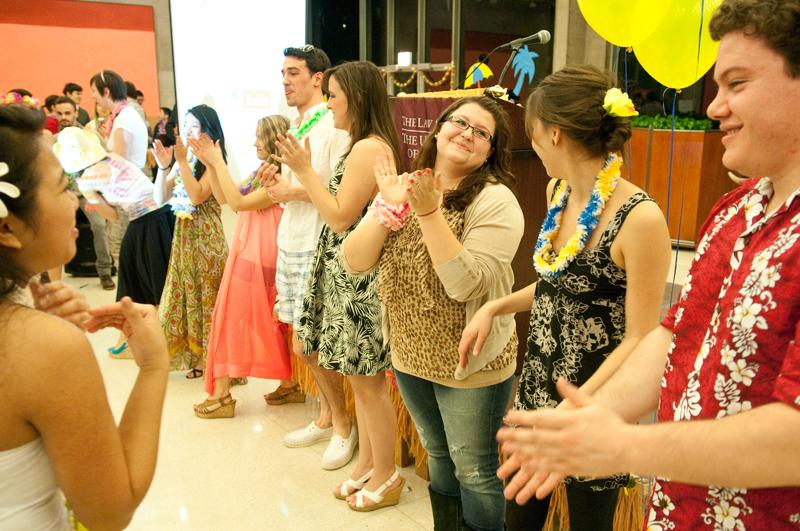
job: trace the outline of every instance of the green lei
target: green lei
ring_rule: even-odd
[[[322,107],[304,122],[296,128],[291,128],[288,133],[298,140],[301,140],[330,110],[326,107]]]

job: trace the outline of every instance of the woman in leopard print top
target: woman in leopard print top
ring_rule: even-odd
[[[380,264],[378,292],[381,298],[398,386],[429,456],[430,492],[435,528],[444,528],[463,521],[468,528],[503,529],[504,507],[502,484],[497,477],[498,453],[494,436],[501,423],[512,388],[517,343],[513,318],[498,320],[479,355],[459,357],[459,343],[462,329],[483,302],[510,294],[513,282],[511,264],[523,232],[523,215],[511,188],[515,179],[510,172],[510,128],[506,114],[495,100],[484,97],[461,99],[447,108],[437,121],[415,162],[416,172],[398,177],[389,159],[376,165],[376,176],[384,202],[398,206],[408,201],[412,210],[403,227],[393,232],[380,223],[373,210],[343,244],[343,263],[352,274],[366,274]]]

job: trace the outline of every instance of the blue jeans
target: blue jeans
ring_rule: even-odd
[[[498,446],[495,436],[501,424],[513,385],[513,377],[502,383],[482,388],[452,388],[397,371],[395,371],[398,386],[406,406],[415,424],[421,441],[429,456],[430,488],[440,494],[461,498],[465,523],[471,528],[483,531],[503,530],[504,524],[505,500],[503,496],[503,484],[496,474],[499,465]]]

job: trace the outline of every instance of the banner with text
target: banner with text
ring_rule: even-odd
[[[400,152],[401,160],[404,165],[403,171],[408,171],[414,158],[418,155],[425,138],[434,127],[436,120],[444,109],[456,99],[454,98],[414,97],[397,97],[395,101],[394,119],[400,142]]]

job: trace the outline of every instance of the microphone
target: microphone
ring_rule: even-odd
[[[551,38],[550,32],[546,30],[542,30],[529,36],[516,39],[502,45],[497,48],[517,48],[527,43],[544,44],[549,42]]]

